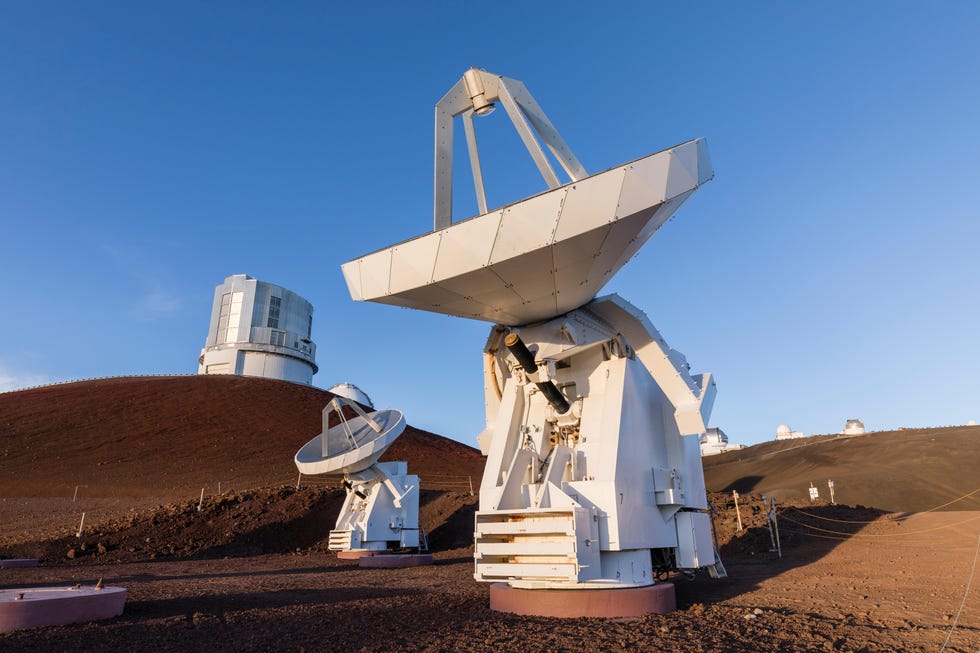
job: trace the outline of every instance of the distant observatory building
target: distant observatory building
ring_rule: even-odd
[[[743,449],[744,445],[730,443],[727,435],[720,428],[714,427],[709,427],[705,433],[701,435],[699,439],[702,457],[712,455],[718,454],[733,450]]]
[[[315,362],[316,346],[311,340],[313,306],[302,297],[282,287],[260,281],[243,274],[228,276],[215,290],[210,325],[206,344],[200,355],[198,374],[230,374],[278,379],[309,385],[318,368]]]
[[[850,435],[864,434],[866,431],[863,423],[858,419],[848,419],[841,434]]]
[[[805,437],[802,431],[793,431],[787,424],[780,424],[776,430],[776,440],[782,440],[800,438]]]

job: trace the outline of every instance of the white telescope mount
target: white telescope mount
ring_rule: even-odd
[[[707,508],[698,437],[704,431],[716,390],[710,374],[691,376],[685,357],[668,345],[642,312],[615,294],[549,321],[530,326],[492,328],[483,355],[488,428],[477,439],[487,459],[476,517],[475,578],[481,581],[500,581],[522,588],[634,587],[652,584],[658,575],[673,570],[712,566],[716,563]]]
[[[406,422],[400,412],[391,410],[366,413],[354,402],[336,395],[322,410],[322,432],[296,453],[295,462],[301,472],[307,474],[344,473],[343,485],[347,495],[334,529],[329,532],[329,550],[348,552],[382,552],[391,548],[420,548],[419,507],[419,477],[408,474],[407,463],[402,461],[380,463],[376,461],[404,430]],[[338,423],[330,428],[330,414],[338,415]],[[353,420],[344,414],[345,406],[355,414]]]
[[[589,589],[621,588],[645,602],[657,577],[669,571],[707,568],[712,575],[724,574],[713,543],[700,456],[699,436],[706,431],[716,387],[710,374],[693,375],[683,355],[672,349],[641,310],[614,294],[596,299],[600,290],[713,173],[704,139],[695,139],[589,176],[521,82],[471,68],[435,106],[434,231],[350,261],[342,266],[352,298],[487,321],[493,324],[484,351],[485,428],[477,439],[487,459],[475,522],[475,579],[491,583],[491,607],[497,586],[515,591],[497,591],[497,598],[544,589],[586,590],[561,595],[586,597]],[[549,188],[544,192],[499,208],[487,207],[472,117],[489,113],[496,102],[502,104]],[[454,118],[462,116],[480,214],[454,223],[452,213],[452,147]],[[550,165],[545,146],[567,175],[564,182]]]

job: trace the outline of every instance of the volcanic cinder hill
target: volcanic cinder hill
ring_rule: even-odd
[[[834,480],[837,503],[864,505],[891,511],[917,512],[942,507],[949,510],[980,510],[980,491],[947,506],[943,505],[980,488],[980,425],[878,432],[857,436],[824,435],[800,439],[767,442],[744,449],[702,458],[707,489],[716,492],[762,493],[780,498],[806,497],[810,483],[817,487],[823,500],[829,498],[827,480]]]
[[[187,497],[220,481],[226,486],[239,489],[295,483],[298,475],[292,458],[298,449],[321,431],[321,411],[333,395],[315,388],[267,379],[230,376],[160,376],[83,381],[0,394],[0,496],[70,496],[75,485],[85,485],[87,496],[114,497]],[[381,460],[407,460],[410,472],[424,477],[470,476],[477,487],[485,461],[477,450],[446,438],[409,426]]]

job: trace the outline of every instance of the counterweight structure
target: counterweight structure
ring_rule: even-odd
[[[653,584],[659,571],[708,567],[717,572],[697,437],[705,431],[716,389],[710,374],[692,374],[684,356],[671,348],[641,310],[616,295],[595,298],[598,292],[700,185],[712,178],[705,140],[693,140],[589,177],[522,83],[471,68],[436,106],[435,231],[346,263],[342,268],[353,298],[495,322],[484,349],[486,428],[477,438],[487,460],[475,525],[475,579],[504,582],[515,588],[631,588]],[[472,118],[502,103],[550,190],[496,210],[487,209]],[[462,115],[481,214],[459,222],[452,222],[452,117]],[[564,169],[569,181],[559,180],[535,134]]]

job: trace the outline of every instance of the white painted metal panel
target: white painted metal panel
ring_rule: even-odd
[[[388,294],[391,264],[391,249],[369,254],[358,261],[358,268],[360,276],[360,288],[363,296],[374,298],[382,297]]]
[[[554,238],[556,243],[595,229],[597,225],[609,221],[616,215],[619,198],[626,172],[626,168],[617,168],[599,174],[568,186]]]
[[[458,276],[489,264],[491,252],[493,248],[502,215],[500,210],[457,223],[450,228],[439,231],[441,242],[433,276],[437,281]]]
[[[698,143],[698,180],[701,185],[713,179],[714,175],[713,167],[710,160],[710,156],[706,141],[702,139]]]
[[[555,283],[553,271],[552,248],[543,248],[516,259],[512,259],[493,264],[492,269],[499,279],[516,294],[521,304],[529,302],[541,303],[543,311],[551,311],[546,317],[551,317],[554,310]]]
[[[672,149],[670,154],[671,160],[667,186],[667,198],[673,197],[692,189],[698,187],[698,147],[696,142],[691,142]]]
[[[715,564],[715,558],[709,516],[703,513],[695,512],[679,512],[675,516],[678,540],[678,546],[675,551],[675,556],[677,567],[683,569],[695,569]]]
[[[490,260],[491,264],[526,254],[552,244],[565,192],[564,188],[553,191],[544,193],[504,208],[502,217]]]
[[[577,580],[578,571],[576,563],[558,564],[546,564],[478,563],[476,567],[478,576],[487,580],[495,578],[500,579],[516,578],[527,579],[558,579]]]
[[[391,249],[391,262],[389,288],[389,292],[396,293],[431,283],[433,279],[433,271],[436,260],[436,256],[440,246],[440,238],[437,232],[406,242]]]
[[[574,523],[569,514],[569,519],[564,521],[559,520],[537,521],[507,522],[480,522],[478,526],[478,533],[486,535],[531,534],[552,534],[575,535]],[[490,515],[497,515],[491,511]]]
[[[670,164],[670,156],[668,150],[634,162],[626,166],[626,172],[615,216],[621,218],[649,208],[663,202],[667,197],[667,183]]]
[[[558,556],[574,555],[576,551],[575,542],[570,539],[560,541],[551,542],[535,541],[518,541],[502,543],[495,543],[491,542],[481,543],[477,546],[477,552],[479,556],[491,556],[495,555],[510,556],[530,556],[535,555]]]
[[[650,219],[655,209],[649,208],[642,211],[616,221],[610,225],[610,229],[602,245],[594,258],[588,271],[589,285],[598,291],[629,259],[624,253]]]
[[[571,308],[579,307],[582,296],[587,301],[594,295],[591,271],[596,253],[600,251],[610,229],[610,225],[604,225],[598,228],[559,242],[552,248],[555,271],[555,284],[557,292],[557,302],[564,307],[574,304]]]

